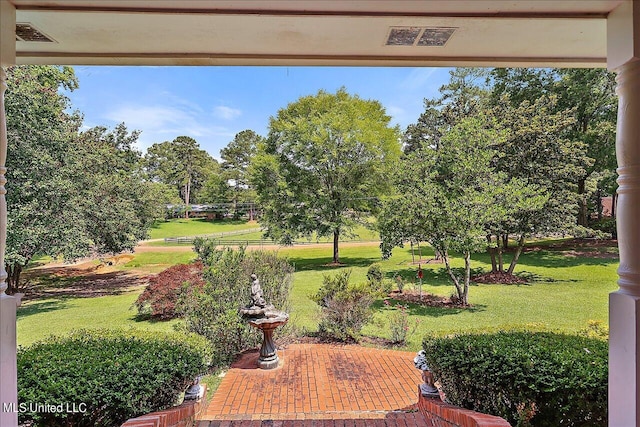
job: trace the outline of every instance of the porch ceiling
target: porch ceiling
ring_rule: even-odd
[[[606,66],[606,16],[623,0],[562,1],[400,1],[286,0],[279,1],[169,0],[9,0],[16,8],[16,22],[29,24],[54,41],[16,41],[16,62],[22,64],[171,65],[351,65],[448,66],[452,65],[535,66]],[[390,30],[397,27],[438,28],[455,28],[452,36],[444,46],[387,45]]]

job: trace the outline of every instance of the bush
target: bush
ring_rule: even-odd
[[[179,315],[176,311],[176,304],[178,301],[180,292],[186,291],[188,292],[194,288],[200,289],[205,284],[202,275],[203,263],[198,261],[190,264],[179,264],[171,267],[163,271],[150,279],[149,283],[143,292],[134,303],[137,308],[140,315],[153,317],[162,320],[166,320],[174,318]]]
[[[328,335],[340,340],[357,339],[363,327],[371,320],[373,313],[371,306],[373,302],[371,291],[364,285],[349,285],[351,271],[339,272],[335,277],[323,276],[323,284],[318,293],[310,298],[321,306],[321,317],[319,325],[320,334]]]
[[[605,217],[598,221],[596,221],[592,224],[590,226],[592,229],[601,231],[607,233],[611,235],[615,235],[616,231],[616,218]]]
[[[204,266],[203,275],[206,284],[200,289],[194,289],[191,293],[182,293],[178,303],[178,310],[184,317],[186,330],[205,336],[216,350],[215,365],[222,365],[232,361],[235,356],[241,351],[260,344],[263,336],[248,324],[238,313],[239,308],[248,305],[251,301],[251,274],[256,274],[260,281],[265,300],[280,310],[289,311],[288,299],[291,286],[293,268],[286,259],[278,257],[275,252],[257,251],[246,251],[245,249],[217,248],[214,242],[196,238],[195,245],[196,251]]]
[[[501,332],[496,334],[476,335],[461,335],[450,338],[433,338],[425,339],[423,346],[427,354],[427,361],[436,379],[440,381],[448,400],[455,405],[503,417],[515,426],[607,426],[607,388],[608,374],[607,357],[608,347],[606,341],[584,337],[543,332]]]
[[[396,304],[395,308],[391,306],[390,300],[385,299],[384,303],[386,307],[394,309],[389,315],[390,341],[396,344],[405,344],[408,338],[414,334],[421,321],[418,319],[410,325],[407,305]]]
[[[378,289],[381,285],[384,279],[384,275],[379,264],[376,263],[371,265],[368,269],[366,277],[368,282],[374,289]]]
[[[40,426],[112,426],[119,425],[130,418],[169,407],[176,403],[179,396],[196,376],[205,372],[211,359],[210,347],[204,339],[195,335],[169,333],[99,330],[95,331],[75,331],[66,337],[52,338],[18,350],[18,401],[28,410],[19,414],[20,422]],[[65,410],[61,413],[50,413],[30,410],[41,404],[62,405]],[[66,413],[67,408],[74,409],[86,409],[86,412]]]
[[[372,292],[379,295],[383,297],[387,296],[392,289],[392,284],[384,281],[384,274],[379,264],[376,263],[371,265],[368,269],[367,274],[367,282]]]

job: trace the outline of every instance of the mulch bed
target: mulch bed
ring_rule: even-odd
[[[401,293],[396,290],[389,293],[389,297],[395,300],[412,303],[418,305],[434,307],[457,308],[466,308],[471,307],[471,305],[463,306],[453,301],[449,297],[445,297],[423,292],[421,296],[418,291],[410,290],[406,290]]]
[[[524,279],[515,275],[504,272],[497,272],[493,273],[489,272],[472,277],[471,280],[476,283],[489,284],[524,284],[528,282]]]

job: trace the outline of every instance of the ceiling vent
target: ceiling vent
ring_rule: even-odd
[[[16,41],[35,42],[54,42],[54,40],[49,37],[36,28],[32,24],[26,23],[16,23]]]
[[[415,46],[438,47],[444,46],[453,34],[456,28],[446,27],[391,27],[387,40],[386,45],[393,46]]]

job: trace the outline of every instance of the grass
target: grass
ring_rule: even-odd
[[[182,219],[158,224],[158,228],[151,229],[151,238],[178,237],[186,237],[200,235],[221,233],[231,231],[248,230],[259,227],[259,223],[255,222],[246,222],[246,223],[227,221],[210,222],[201,220],[189,220]],[[345,242],[352,241],[379,241],[379,233],[363,226],[359,226],[354,229],[353,234],[342,236],[341,241]],[[215,239],[222,242],[229,241],[251,241],[256,242],[264,239],[263,232],[259,231],[219,237]],[[315,234],[308,238],[301,237],[295,240],[299,243],[331,243],[334,239],[331,237],[318,238]],[[147,246],[161,247],[172,246],[191,246],[191,243],[179,243],[159,241],[153,241],[144,243]],[[203,230],[202,225],[194,222],[204,222],[210,224],[208,231],[204,232],[197,230]],[[222,226],[237,227],[243,226],[240,228],[225,228]],[[265,241],[265,244],[271,244],[271,241]]]
[[[599,320],[606,323],[608,318],[608,294],[616,289],[618,259],[597,257],[598,253],[611,251],[609,247],[583,251],[581,256],[571,256],[565,252],[543,249],[522,254],[516,273],[528,278],[530,283],[523,285],[471,285],[469,300],[473,307],[468,309],[423,307],[408,303],[411,323],[419,322],[415,333],[410,338],[406,349],[417,350],[423,337],[430,334],[448,334],[463,331],[482,331],[519,328],[549,329],[574,332],[586,327],[588,320]],[[397,248],[389,260],[381,261],[378,245],[343,246],[340,251],[341,260],[347,266],[335,267],[327,265],[331,262],[331,247],[289,247],[278,249],[279,254],[287,256],[297,269],[293,280],[291,323],[310,332],[317,329],[319,309],[309,296],[318,291],[324,274],[333,274],[345,268],[351,269],[353,281],[364,281],[369,264],[379,262],[389,281],[399,274],[404,278],[408,289],[415,285],[417,265],[411,265],[411,251],[407,248]],[[18,311],[19,344],[25,345],[52,333],[59,334],[78,327],[126,327],[167,329],[172,327],[172,323],[157,323],[136,320],[135,312],[129,309],[140,290],[120,295],[95,298],[70,298],[59,300],[45,300],[28,303]],[[195,255],[189,252],[143,252],[122,268],[158,272],[171,265],[190,261]],[[423,291],[444,296],[452,295],[453,290],[442,264],[423,263]],[[389,338],[388,316],[393,308],[385,306],[380,299],[375,304],[375,321],[364,329],[364,334]],[[491,268],[487,254],[474,254],[471,267],[477,271]],[[423,262],[434,256],[430,248],[423,248]],[[462,267],[462,259],[454,258],[451,264],[457,268]]]
[[[608,294],[617,289],[616,278],[617,260],[583,257],[567,257],[561,253],[548,251],[537,251],[522,255],[516,272],[532,280],[528,285],[472,285],[469,292],[469,299],[473,307],[468,309],[424,307],[409,303],[410,324],[419,323],[415,332],[408,342],[408,349],[417,350],[424,336],[431,334],[447,334],[470,330],[482,331],[500,329],[529,328],[560,330],[572,333],[584,328],[589,320],[600,320],[606,323],[608,318]],[[396,249],[390,260],[380,261],[378,247],[359,246],[341,249],[341,260],[349,266],[343,267],[326,267],[327,263],[331,261],[326,252],[316,248],[302,248],[291,250],[281,250],[280,254],[287,254],[296,265],[292,295],[292,320],[297,326],[312,331],[317,330],[318,307],[309,297],[320,288],[323,274],[334,274],[345,267],[352,270],[352,281],[365,281],[368,265],[379,261],[389,281],[397,274],[402,275],[409,288],[415,286],[417,266],[407,265],[411,260],[410,249]],[[448,279],[443,264],[422,264],[424,275],[422,291],[449,297],[454,290]],[[388,314],[393,308],[385,307],[382,301],[377,301],[375,321],[364,329],[364,334],[389,338]],[[490,259],[484,254],[477,254],[473,257],[472,268],[490,270]],[[453,259],[452,266],[460,269],[463,265],[461,259]]]
[[[153,274],[158,273],[171,266],[177,264],[185,264],[191,262],[196,258],[196,254],[193,252],[143,252],[135,255],[133,259],[122,267],[123,270],[134,269]]]
[[[17,328],[18,344],[24,346],[28,345],[52,335],[63,335],[74,329],[121,328],[134,328],[155,331],[169,331],[177,321],[161,322],[140,321],[137,317],[137,311],[131,307],[141,290],[137,290],[118,295],[89,298],[70,298],[39,300],[25,303],[18,309]]]
[[[170,237],[178,237],[204,235],[255,228],[259,227],[258,222],[224,220],[222,221],[208,221],[204,219],[173,219],[168,221],[157,223],[150,229],[150,239],[158,239]]]

